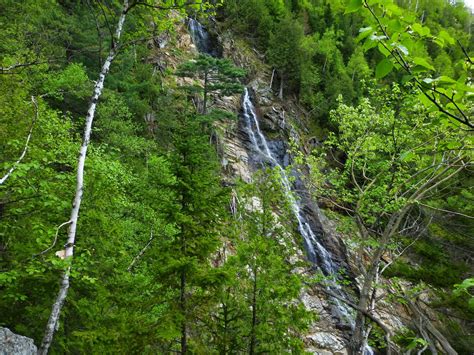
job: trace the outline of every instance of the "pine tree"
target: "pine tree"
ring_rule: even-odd
[[[181,65],[176,72],[177,76],[202,80],[202,82],[198,82],[191,86],[184,87],[191,93],[196,93],[202,96],[202,104],[199,111],[202,115],[208,113],[209,103],[209,99],[213,97],[224,96],[230,95],[236,93],[242,92],[243,87],[237,80],[245,75],[245,71],[234,66],[229,60],[216,58],[206,55],[201,54],[197,59],[189,61]]]

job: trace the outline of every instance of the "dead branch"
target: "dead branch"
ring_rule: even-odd
[[[32,96],[31,99],[35,109],[35,114],[30,127],[29,131],[23,151],[19,158],[13,165],[9,170],[0,180],[0,185],[2,185],[16,169],[17,167],[21,162],[25,156],[29,146],[29,143],[31,139],[33,131],[34,126],[39,116],[39,112],[38,105],[34,96]]]
[[[132,261],[127,269],[128,272],[132,272],[131,271],[137,262],[143,255],[150,245],[154,238],[153,229],[151,229],[150,233],[150,237],[147,243],[142,249],[135,257]]]

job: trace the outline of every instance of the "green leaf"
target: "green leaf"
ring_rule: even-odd
[[[414,160],[412,159],[416,157],[416,154],[414,152],[410,151],[402,153],[400,157],[402,161],[409,161]]]
[[[442,39],[446,42],[452,45],[456,42],[455,41],[448,32],[442,30],[438,33],[438,37]]]
[[[456,82],[455,80],[447,76],[440,76],[438,79],[441,85],[441,83],[451,84],[455,84]]]
[[[401,83],[404,84],[410,81],[415,77],[411,75],[404,75],[402,78]]]
[[[361,28],[359,31],[359,34],[356,39],[356,42],[359,42],[369,36],[373,33],[373,31],[372,27],[368,26],[370,27]]]
[[[435,68],[430,64],[429,64],[427,60],[423,58],[419,57],[414,57],[413,59],[414,63],[430,70],[433,70],[434,72]]]
[[[425,27],[418,23],[414,23],[412,26],[412,29],[421,36],[424,37],[429,35],[431,31],[430,30],[428,27]]]
[[[383,46],[381,42],[379,42],[377,48],[378,46],[378,48],[381,54],[382,53],[385,57],[389,57],[391,53],[390,50],[389,50]]]
[[[365,42],[362,47],[364,52],[368,51],[368,50],[377,46],[378,42],[373,40],[369,37]]]
[[[403,45],[399,43],[395,43],[394,45],[405,55],[408,55],[409,53],[409,52],[408,48]]]
[[[346,14],[349,13],[355,12],[362,8],[363,2],[362,0],[351,0],[348,5],[345,12]]]
[[[376,74],[376,78],[379,79],[384,77],[390,73],[393,68],[393,64],[389,59],[385,58],[378,63],[375,74]]]
[[[402,31],[403,28],[399,20],[398,19],[394,19],[388,22],[388,26],[390,30],[390,32],[398,32]]]
[[[445,44],[444,40],[441,38],[437,37],[433,37],[432,41],[433,39],[433,43],[434,41],[439,46],[443,48]]]
[[[389,15],[401,16],[403,14],[402,9],[395,4],[391,3],[387,3],[389,4],[384,4],[385,9]]]
[[[471,311],[473,311],[474,309],[474,297],[472,297],[468,302],[468,306]]]
[[[432,84],[432,83],[437,81],[437,79],[429,78],[424,78],[422,81],[427,84]]]

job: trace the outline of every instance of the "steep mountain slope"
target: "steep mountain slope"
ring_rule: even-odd
[[[472,112],[470,18],[462,5],[441,1],[333,1],[227,0],[222,8],[214,1],[147,1],[133,2],[7,1],[0,17],[0,103],[1,171],[0,194],[0,325],[40,343],[62,278],[70,276],[70,290],[57,315],[50,353],[230,354],[257,353],[371,354],[376,353],[470,353],[472,346],[472,182],[472,135],[459,124],[470,125],[455,115]],[[76,241],[66,242],[84,119],[91,104],[98,104],[86,163]],[[101,98],[91,97],[108,52],[114,54],[113,65],[99,76],[105,83]],[[113,24],[126,14],[121,43],[113,34]]]

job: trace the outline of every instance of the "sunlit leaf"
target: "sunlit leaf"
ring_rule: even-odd
[[[385,58],[379,62],[376,68],[376,78],[380,79],[381,78],[382,78],[389,74],[393,68],[393,64],[389,59]]]
[[[430,70],[433,70],[434,72],[435,68],[430,64],[429,64],[427,60],[423,58],[419,57],[414,57],[413,60],[414,63]]]

